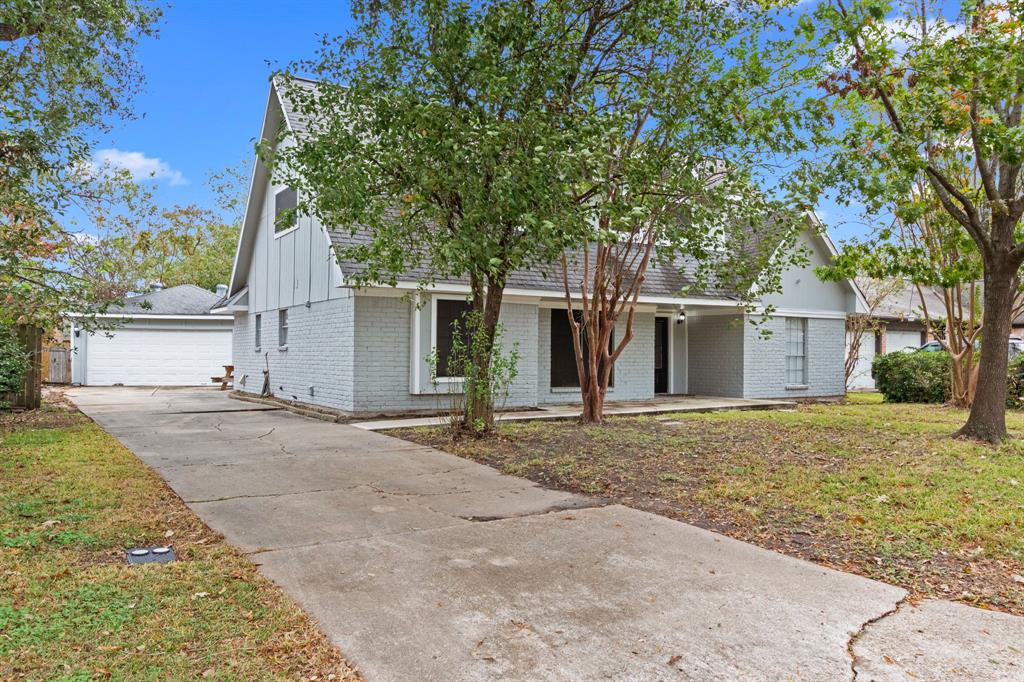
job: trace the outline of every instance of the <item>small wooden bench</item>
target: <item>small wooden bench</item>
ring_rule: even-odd
[[[233,375],[234,365],[224,365],[224,376],[219,376],[211,377],[211,381],[215,383],[220,383],[220,390],[226,390],[231,386],[233,386]]]

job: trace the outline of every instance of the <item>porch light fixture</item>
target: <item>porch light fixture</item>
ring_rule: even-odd
[[[686,314],[684,310],[680,310],[677,315],[676,320],[676,324],[681,324],[685,322],[686,318]]]

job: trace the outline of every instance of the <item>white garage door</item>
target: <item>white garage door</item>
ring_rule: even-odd
[[[886,330],[886,352],[894,352],[906,349],[914,349],[918,348],[922,345],[921,338],[921,333],[917,331],[902,331]]]
[[[225,364],[232,363],[231,327],[213,329],[156,329],[126,328],[117,330],[111,339],[100,333],[92,335],[87,340],[86,383],[90,385],[197,385],[210,384],[211,377],[221,375]]]
[[[867,330],[862,335],[858,358],[848,382],[847,389],[872,389],[876,386],[870,372],[875,353],[875,338],[872,330]],[[850,351],[851,335],[847,332],[847,355]]]

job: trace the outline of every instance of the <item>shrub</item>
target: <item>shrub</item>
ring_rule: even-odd
[[[451,405],[448,420],[453,437],[458,438],[465,431],[476,437],[482,437],[493,429],[495,407],[501,408],[508,396],[512,383],[518,375],[518,343],[514,344],[509,352],[505,353],[501,346],[501,338],[505,328],[499,324],[496,329],[486,368],[478,366],[475,358],[487,355],[488,339],[482,316],[478,311],[471,311],[454,324],[451,350],[448,360],[448,369],[456,376],[462,377],[460,382],[446,384]],[[431,381],[438,394],[439,382],[437,375],[438,355],[435,349],[427,358]],[[487,408],[475,416],[470,413],[473,405]],[[466,334],[460,333],[460,327]]]
[[[871,366],[877,388],[888,402],[944,403],[950,398],[950,360],[947,352],[893,352],[876,357]]]
[[[30,366],[30,357],[16,335],[13,328],[0,325],[0,409],[7,409],[10,405],[10,396],[17,393],[21,389],[23,379]]]
[[[1010,360],[1008,368],[1007,391],[1007,407],[1012,408],[1024,408],[1024,352],[1015,356]]]

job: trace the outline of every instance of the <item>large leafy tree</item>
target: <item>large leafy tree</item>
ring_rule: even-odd
[[[1014,0],[1004,3],[966,1],[961,3],[915,2],[893,6],[883,0],[828,0],[800,24],[806,34],[819,33],[828,52],[829,71],[823,83],[845,118],[841,148],[833,167],[843,192],[851,191],[863,198],[871,209],[883,210],[902,203],[918,183],[926,184],[942,208],[975,246],[983,267],[983,328],[977,391],[968,420],[958,433],[964,436],[998,444],[1005,436],[1005,384],[1010,315],[1020,283],[1019,271],[1024,259],[1021,223],[1024,207],[1022,106],[1024,102],[1024,3]]]
[[[846,245],[840,257],[828,268],[821,270],[825,278],[847,277],[862,274],[881,282],[910,283],[917,291],[920,304],[914,312],[921,316],[929,330],[950,355],[951,386],[950,403],[956,407],[970,408],[977,392],[979,368],[976,349],[982,330],[983,263],[976,244],[954,219],[943,208],[927,183],[918,181],[909,196],[895,206],[892,223],[875,231],[868,237]],[[1012,322],[1024,309],[1024,293],[1019,290],[1007,315]]]
[[[770,141],[767,131],[791,133],[795,118],[781,93],[766,107],[747,99],[738,109],[719,112],[722,97],[734,103],[754,96],[747,80],[735,78],[721,62],[746,61],[745,77],[757,77],[766,94],[791,64],[768,66],[753,37],[727,57],[725,42],[767,15],[755,9],[695,0],[573,0],[458,2],[451,0],[420,0],[413,2],[359,2],[354,7],[359,29],[344,39],[326,41],[317,59],[293,64],[290,71],[316,76],[316,85],[286,77],[280,80],[293,107],[310,121],[306,129],[279,142],[270,160],[279,179],[298,187],[304,210],[331,227],[365,233],[343,256],[365,264],[355,283],[391,282],[415,272],[421,286],[452,278],[468,280],[471,300],[488,340],[476,352],[476,364],[487,367],[507,277],[518,269],[551,265],[589,243],[602,249],[640,229],[648,247],[633,263],[651,263],[651,246],[687,218],[696,227],[672,242],[677,245],[704,230],[690,245],[690,253],[719,252],[729,238],[702,220],[717,211],[717,225],[724,224],[720,198],[749,189],[749,165],[732,175],[707,173],[716,164],[707,157],[732,145]],[[637,290],[621,275],[613,305],[601,297],[602,310],[592,316],[608,321],[611,308],[636,299]],[[474,391],[463,417],[468,427],[490,412],[485,391]],[[714,120],[703,133],[688,135],[703,117]],[[767,202],[752,194],[745,206],[767,209]],[[604,275],[592,291],[608,292]],[[706,179],[719,182],[718,190],[708,191]],[[615,319],[598,330],[609,335]],[[644,269],[631,275],[639,287]],[[674,200],[657,199],[659,191]]]
[[[60,227],[60,217],[71,205],[95,205],[111,198],[115,183],[88,171],[95,140],[117,120],[132,117],[130,103],[141,82],[141,73],[133,56],[138,39],[153,34],[161,11],[143,0],[84,0],[72,3],[49,0],[11,0],[0,5],[0,88],[4,92],[0,110],[0,291],[2,321],[12,320],[49,327],[58,323],[62,312],[94,303],[88,285],[59,264],[73,245],[74,237]]]
[[[167,287],[183,284],[192,284],[211,290],[229,280],[241,224],[248,179],[248,163],[242,163],[211,174],[207,183],[212,193],[216,208],[195,205],[160,207],[146,189],[136,185],[123,195],[118,207],[109,207],[90,216],[90,231],[75,234],[64,261],[68,272],[86,282],[98,302],[113,302],[132,292],[138,292],[157,282]]]
[[[495,0],[474,4],[445,0],[420,0],[413,2],[359,2],[353,5],[359,28],[345,39],[326,41],[317,59],[296,64],[291,68],[317,77],[317,87],[287,79],[282,81],[292,105],[312,122],[300,136],[282,142],[272,160],[277,176],[300,189],[301,208],[334,228],[365,232],[369,237],[339,256],[361,261],[366,269],[352,278],[356,283],[391,282],[415,272],[421,286],[453,278],[468,282],[476,320],[482,327],[482,342],[473,345],[478,377],[486,377],[506,283],[512,271],[554,261],[580,222],[565,191],[565,178],[577,175],[589,148],[581,140],[575,91],[590,87],[599,74],[590,72],[590,55],[605,18],[592,9],[596,3],[573,0],[534,2]],[[464,420],[469,429],[491,417],[490,391],[468,391]]]
[[[581,128],[590,140],[582,175],[566,183],[580,222],[590,228],[563,258],[563,281],[586,422],[600,422],[613,366],[633,338],[637,303],[650,267],[695,269],[695,289],[712,286],[728,292],[740,304],[753,304],[755,299],[778,291],[781,271],[806,257],[795,245],[797,234],[808,226],[803,210],[807,204],[797,161],[787,168],[777,162],[808,150],[827,117],[821,102],[806,96],[807,77],[802,42],[778,38],[777,11],[746,1],[688,0],[681,2],[590,2],[598,29],[583,59],[586,72],[599,74],[589,86],[572,93]]]

